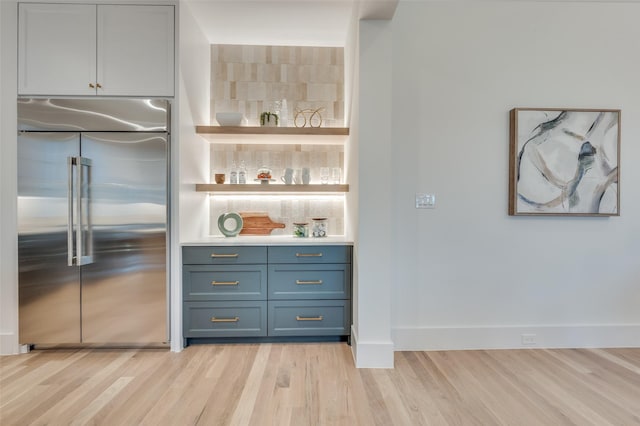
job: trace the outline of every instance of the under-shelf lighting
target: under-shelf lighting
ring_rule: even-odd
[[[343,201],[345,198],[345,194],[334,194],[328,193],[309,195],[287,194],[276,194],[272,193],[268,194],[263,193],[259,194],[245,194],[241,195],[221,193],[210,193],[209,196],[215,198],[222,198],[226,200],[237,200],[244,201],[248,200],[259,201],[288,200],[292,200],[307,201],[311,200],[332,201]]]

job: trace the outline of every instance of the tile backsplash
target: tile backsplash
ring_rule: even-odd
[[[331,168],[338,167],[342,168],[344,161],[344,146],[340,145],[276,144],[211,144],[210,154],[211,176],[216,173],[226,173],[229,180],[229,173],[234,162],[238,165],[243,160],[247,169],[248,179],[253,179],[257,177],[257,169],[263,167],[271,168],[273,179],[277,179],[277,184],[281,183],[280,178],[285,168],[300,169],[304,167],[310,168],[311,184],[320,183],[320,167],[327,167]]]
[[[293,222],[311,222],[311,218],[318,217],[324,217],[328,219],[328,225],[329,235],[344,235],[344,198],[340,196],[332,197],[306,197],[302,198],[288,197],[264,197],[260,198],[248,197],[223,197],[210,197],[210,211],[211,215],[210,230],[210,235],[222,235],[217,226],[218,217],[222,214],[230,212],[267,212],[272,221],[286,224],[285,229],[274,229],[270,235],[293,235]]]
[[[290,127],[294,126],[294,114],[296,109],[314,109],[322,108],[323,127],[344,127],[344,49],[339,47],[279,46],[228,45],[214,44],[211,48],[211,124],[215,123],[215,112],[242,112],[248,120],[248,125],[258,125],[261,112],[272,110],[272,101],[287,100],[288,113],[285,121]]]
[[[322,127],[344,127],[344,49],[339,47],[220,45],[211,45],[211,124],[217,124],[215,117],[217,112],[243,112],[250,126],[258,126],[260,114],[266,111],[272,112],[276,101],[286,100],[288,115],[280,118],[281,126],[295,127],[295,110],[321,109]],[[225,173],[229,182],[232,164],[239,166],[242,161],[246,166],[248,184],[254,184],[258,168],[267,167],[272,169],[273,185],[282,184],[280,180],[285,168],[300,169],[310,167],[311,184],[320,184],[320,167],[340,168],[344,176],[344,145],[304,143],[274,144],[270,143],[212,143],[210,147],[211,183],[215,173]],[[328,218],[329,235],[344,235],[345,199],[343,195],[320,195],[306,194],[302,192],[289,195],[250,194],[214,195],[209,197],[210,235],[221,235],[217,225],[218,216],[228,212],[266,212],[272,220],[286,225],[285,229],[275,229],[270,235],[293,235],[293,222],[310,222],[315,216]]]
[[[341,167],[344,163],[344,145],[270,144],[210,144],[210,153],[211,175],[218,173],[225,173],[228,180],[232,163],[239,165],[242,160],[246,163],[249,185],[256,176],[258,168],[265,166],[271,168],[273,178],[277,180],[273,185],[283,184],[280,180],[284,168],[289,167],[296,169],[310,167],[311,183],[320,183],[319,176],[320,167]],[[286,225],[285,229],[275,229],[271,235],[292,235],[294,222],[309,222],[312,217],[327,217],[330,235],[344,235],[344,197],[340,195],[327,197],[301,194],[280,197],[265,195],[252,196],[248,195],[210,197],[210,234],[221,235],[217,225],[217,219],[221,214],[229,212],[267,212],[272,220]]]

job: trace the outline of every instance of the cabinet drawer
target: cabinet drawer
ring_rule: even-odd
[[[277,247],[269,247],[268,252],[269,263],[287,263],[291,264],[302,263],[351,263],[351,246],[279,246]]]
[[[350,284],[351,268],[350,264],[327,264],[309,265],[277,264],[268,266],[268,276],[269,284],[268,289],[269,299],[350,299]]]
[[[269,312],[268,319],[269,336],[314,336],[345,335],[349,334],[350,320],[350,300],[327,300],[325,301],[268,301]]]
[[[267,259],[267,250],[266,246],[247,246],[190,246],[183,246],[183,264],[247,264],[266,263]]]
[[[183,270],[183,298],[190,301],[199,300],[265,300],[267,285],[267,265],[217,265],[213,266],[199,265],[184,265]]]
[[[183,316],[184,323],[183,327],[184,337],[188,338],[195,337],[246,337],[267,336],[267,306],[265,301],[251,302],[241,302],[185,302]]]

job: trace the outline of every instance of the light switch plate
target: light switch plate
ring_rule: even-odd
[[[416,193],[415,198],[415,207],[418,209],[434,209],[436,201],[435,194]]]

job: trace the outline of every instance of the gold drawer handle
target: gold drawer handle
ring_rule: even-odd
[[[296,284],[299,285],[319,285],[323,283],[323,281],[321,280],[309,280],[311,281],[296,280]]]
[[[306,317],[296,316],[296,320],[299,321],[321,321],[323,320],[323,316],[311,317]]]
[[[239,285],[239,281],[213,281],[212,280],[211,285],[218,286],[234,286]]]
[[[236,258],[240,255],[238,253],[230,254],[220,254],[212,253],[211,256],[211,258]]]
[[[296,253],[296,257],[321,257],[324,255],[321,253]]]
[[[239,317],[237,315],[236,317],[230,318],[221,318],[213,317],[211,318],[211,322],[237,322],[239,321]]]

